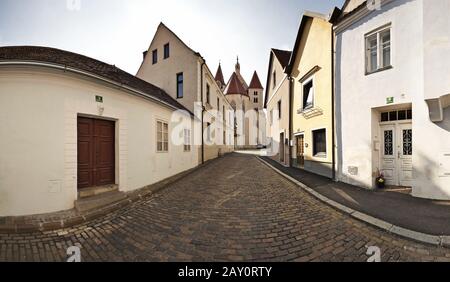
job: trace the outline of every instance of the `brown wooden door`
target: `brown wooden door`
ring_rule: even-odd
[[[304,135],[301,135],[297,137],[297,162],[299,167],[304,167],[304,159],[305,161],[304,154]]]
[[[115,184],[115,123],[111,121],[101,120],[79,117],[78,120],[78,189],[97,186]]]

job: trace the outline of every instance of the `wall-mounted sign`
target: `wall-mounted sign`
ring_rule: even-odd
[[[394,97],[389,97],[387,98],[386,99],[386,103],[389,104],[393,104],[394,102]]]
[[[101,96],[96,96],[96,102],[101,103],[103,103],[103,97]]]

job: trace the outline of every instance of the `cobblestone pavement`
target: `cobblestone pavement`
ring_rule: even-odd
[[[377,246],[381,249],[383,261],[450,261],[450,250],[416,243],[381,231],[349,217],[320,202],[270,169],[253,156],[233,154],[212,162],[156,194],[83,226],[50,232],[26,234],[0,234],[0,261],[67,261],[66,249],[70,246],[81,246],[82,261],[367,261],[367,246]]]

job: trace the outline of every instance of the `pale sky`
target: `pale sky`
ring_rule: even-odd
[[[158,25],[162,21],[193,49],[202,54],[214,75],[220,59],[226,81],[230,76],[238,55],[241,63],[241,71],[249,84],[253,70],[257,71],[264,86],[265,84],[270,48],[292,49],[302,13],[307,10],[328,14],[334,6],[341,7],[345,0],[168,0],[162,1],[156,0],[0,0],[0,46],[23,45],[32,45],[53,47],[82,54],[115,65],[132,74],[136,74],[142,60],[142,52],[148,48]],[[77,1],[82,3],[78,9]]]

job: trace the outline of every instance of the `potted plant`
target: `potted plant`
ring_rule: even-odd
[[[386,180],[383,174],[379,170],[378,172],[378,176],[376,178],[376,185],[378,189],[384,189],[385,187]]]

